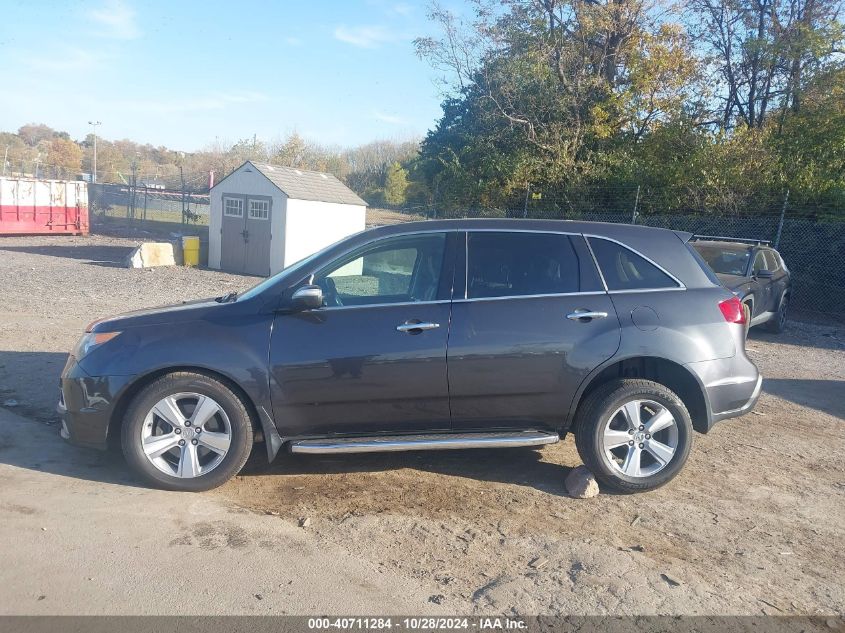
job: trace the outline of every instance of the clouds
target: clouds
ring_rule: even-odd
[[[347,43],[360,48],[374,49],[385,43],[396,41],[398,38],[395,33],[380,25],[368,25],[352,26],[340,25],[334,29],[334,38],[342,42]]]
[[[87,17],[95,26],[97,35],[110,39],[127,40],[135,39],[141,36],[141,31],[137,23],[137,14],[135,10],[122,0],[108,0],[99,8],[89,11]]]
[[[407,125],[408,121],[404,118],[400,116],[384,113],[377,110],[373,112],[373,118],[381,122],[390,124],[395,125]]]
[[[116,101],[110,104],[119,111],[125,111],[164,114],[195,114],[200,112],[225,110],[230,107],[263,102],[268,100],[268,96],[259,92],[241,92],[210,95],[202,95],[184,98],[144,99],[136,99],[125,101]]]
[[[82,49],[72,48],[63,50],[61,54],[56,54],[52,56],[37,55],[33,56],[24,56],[25,63],[34,71],[55,72],[75,72],[90,71],[96,68],[100,62],[100,57],[93,53]]]

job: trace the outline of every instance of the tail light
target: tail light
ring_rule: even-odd
[[[745,312],[742,304],[738,298],[735,296],[720,302],[719,307],[726,321],[730,323],[745,324],[746,320]]]

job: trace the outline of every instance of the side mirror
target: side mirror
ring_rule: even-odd
[[[773,276],[773,272],[768,270],[760,270],[755,272],[755,277],[762,279],[771,279]]]
[[[322,289],[316,285],[306,285],[297,289],[292,296],[293,307],[300,310],[315,309],[323,306],[323,296]]]

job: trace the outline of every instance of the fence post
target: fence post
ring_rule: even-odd
[[[637,219],[638,215],[638,204],[640,193],[640,186],[638,183],[637,187],[634,206],[632,216],[632,224],[636,224]]]
[[[529,181],[526,186],[526,193],[524,203],[523,218],[528,218],[528,205],[531,185]]]
[[[181,224],[184,226],[186,223],[185,190],[185,182],[183,172],[183,167],[180,162],[179,168],[180,172],[181,190]]]
[[[784,198],[778,226],[776,236],[774,241],[773,246],[776,250],[778,248],[784,222],[785,213],[787,206],[789,195],[789,189],[787,189]]]

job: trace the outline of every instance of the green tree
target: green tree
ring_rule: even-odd
[[[384,199],[388,204],[400,206],[406,203],[406,196],[409,184],[408,177],[408,171],[401,166],[398,162],[395,162],[388,167],[384,190]]]

